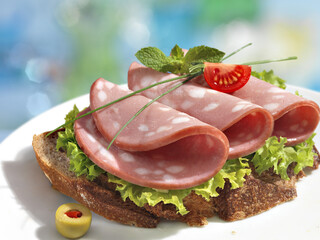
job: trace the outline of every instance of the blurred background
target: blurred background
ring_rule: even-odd
[[[199,0],[195,1],[169,0],[55,0],[11,0],[1,2],[0,19],[0,142],[14,130],[29,119],[62,102],[88,92],[93,81],[100,77],[119,84],[126,82],[127,70],[131,62],[135,60],[134,53],[144,46],[155,46],[161,49],[168,55],[175,44],[187,49],[199,45],[206,45],[217,48],[228,53],[250,42],[254,44],[227,61],[237,63],[266,59],[274,59],[298,55],[298,60],[294,61],[262,65],[254,67],[256,71],[273,69],[277,75],[285,79],[288,83],[319,91],[320,63],[320,0],[314,0]]]

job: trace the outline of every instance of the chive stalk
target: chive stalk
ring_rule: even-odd
[[[166,95],[178,88],[192,79],[197,76],[201,74],[203,72],[199,72],[190,76],[185,80],[179,83],[165,92],[155,98],[150,101],[145,105],[131,118],[121,127],[115,135],[114,137],[109,144],[107,148],[108,151],[109,149],[115,140],[118,136],[128,125],[131,122],[143,111],[149,106],[153,103],[161,98]]]
[[[252,65],[265,64],[269,63],[278,62],[291,60],[295,60],[298,58],[295,56],[291,56],[291,57],[280,59],[263,60],[250,62],[243,63],[240,65]]]
[[[100,107],[90,111],[76,118],[66,122],[53,130],[46,135],[46,137],[47,137],[56,131],[64,127],[69,124],[74,122],[77,120],[93,113],[100,110],[113,104],[121,101],[134,95],[139,93],[156,86],[162,84],[174,81],[185,78],[191,77],[193,78],[196,74],[194,73],[192,74],[187,74],[179,76],[175,78],[168,79],[160,82],[155,83],[144,88],[140,89],[122,97],[115,100],[104,105]]]

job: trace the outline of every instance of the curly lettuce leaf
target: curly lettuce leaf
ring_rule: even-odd
[[[198,186],[181,190],[158,190],[140,186],[130,183],[108,173],[108,177],[109,181],[117,184],[116,190],[120,192],[123,200],[128,198],[138,206],[142,207],[145,204],[153,206],[160,202],[167,204],[171,204],[175,205],[178,213],[184,215],[189,213],[183,203],[183,199],[193,191],[207,200],[211,197],[218,197],[217,189],[223,189],[227,180],[231,185],[231,189],[235,189],[243,186],[246,175],[250,175],[251,171],[248,158],[239,158],[227,161],[221,170],[212,178],[206,182]],[[294,171],[296,174],[307,166],[312,166],[314,153],[312,151],[314,143],[312,139],[314,135],[306,141],[293,147],[285,147],[286,138],[280,138],[280,142],[276,137],[272,137],[267,140],[265,145],[256,152],[252,160],[256,170],[259,174],[273,167],[275,172],[280,175],[283,179],[289,179],[287,173],[287,168],[293,162],[297,162]],[[77,144],[74,134],[73,123],[65,128],[65,131],[58,132],[57,149],[61,148],[65,149],[70,160],[70,171],[75,172],[77,176],[85,175],[91,181],[105,171],[100,168],[91,161],[83,152]],[[73,110],[69,112],[65,119],[67,121],[76,117],[79,112],[75,105]]]
[[[228,160],[222,169],[212,178],[208,181],[198,186],[181,190],[174,190],[160,191],[158,190],[140,186],[130,183],[108,173],[109,181],[117,184],[116,190],[119,191],[124,201],[128,198],[138,206],[141,207],[147,204],[151,206],[154,206],[160,202],[167,204],[172,204],[176,206],[177,212],[183,215],[187,214],[188,212],[183,203],[183,199],[191,193],[192,191],[208,200],[212,197],[216,197],[219,195],[217,191],[218,188],[224,188],[227,178],[231,184],[231,188],[234,189],[243,186],[245,179],[245,175],[249,175],[252,171],[249,167],[248,159],[241,158],[239,159]]]
[[[312,139],[315,135],[314,133],[308,140],[293,147],[286,147],[287,138],[280,137],[279,141],[277,137],[272,137],[266,140],[266,144],[264,146],[257,150],[252,159],[252,162],[255,168],[255,171],[259,174],[272,168],[275,173],[281,176],[282,179],[288,180],[290,179],[287,174],[287,170],[290,164],[294,162],[296,163],[294,170],[295,175],[304,168],[308,166],[311,167],[313,166],[314,157],[315,153],[312,152],[313,147],[314,143]]]
[[[261,72],[252,71],[251,74],[253,76],[265,81],[278,87],[284,89],[286,89],[286,85],[285,82],[287,82],[274,74],[273,70],[268,71],[268,72],[265,70]]]
[[[56,147],[57,150],[62,149],[66,150],[67,155],[70,160],[70,165],[69,170],[73,172],[78,176],[85,175],[88,180],[92,181],[102,173],[106,172],[105,171],[92,162],[83,152],[80,148],[77,143],[74,135],[73,124],[71,123],[65,127],[65,130],[58,132],[58,137]],[[74,107],[65,117],[65,123],[77,117],[79,111],[75,104]]]

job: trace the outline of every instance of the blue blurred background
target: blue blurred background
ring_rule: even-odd
[[[255,67],[255,70],[274,69],[275,73],[292,84],[320,91],[319,77],[320,73],[320,51],[319,47],[320,31],[320,0],[267,0],[200,0],[196,1],[166,0],[159,1],[153,0],[45,0],[12,0],[1,2],[0,19],[0,142],[15,129],[29,119],[66,100],[87,93],[92,82],[100,76],[115,83],[125,83],[129,64],[135,60],[134,53],[142,47],[155,46],[169,54],[171,48],[176,44],[186,49],[202,44],[217,48],[228,53],[252,41],[252,46],[229,59],[228,62],[239,63],[254,60],[282,58],[295,55],[300,58],[296,61],[269,64]]]

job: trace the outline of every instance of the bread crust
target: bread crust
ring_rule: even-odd
[[[271,170],[259,175],[253,171],[251,175],[246,177],[243,187],[236,189],[231,189],[231,185],[227,181],[224,189],[218,189],[219,197],[212,198],[208,201],[193,192],[184,199],[184,204],[190,212],[183,216],[177,213],[174,205],[161,202],[154,206],[145,205],[143,208],[137,206],[130,200],[123,201],[120,195],[115,189],[116,185],[108,182],[107,175],[102,174],[94,181],[88,181],[84,176],[76,177],[74,173],[68,170],[69,166],[69,161],[65,152],[56,150],[57,132],[46,138],[46,133],[33,136],[33,146],[38,163],[45,174],[52,184],[52,187],[64,194],[71,197],[94,212],[110,220],[124,224],[147,228],[152,228],[156,227],[162,217],[169,220],[185,222],[190,226],[202,226],[207,224],[207,218],[214,216],[216,214],[222,219],[228,221],[233,221],[243,219],[251,216],[256,215],[280,204],[294,199],[297,195],[295,184],[297,180],[305,175],[302,170],[298,175],[293,175],[293,168],[291,167],[288,173],[290,181],[283,180]],[[317,169],[320,161],[319,154],[316,149],[313,150],[318,154],[315,158],[313,169]]]
[[[56,151],[55,144],[57,137],[56,133],[46,138],[44,132],[43,134],[33,136],[33,146],[38,163],[46,176],[50,181],[53,188],[66,195],[71,197],[91,210],[107,219],[128,225],[132,225],[137,227],[152,228],[156,227],[159,222],[159,218],[151,214],[144,209],[137,206],[130,201],[124,202],[118,193],[105,187],[99,185],[95,182],[90,182],[84,177],[76,177],[75,174],[68,170],[69,161],[65,152]]]

